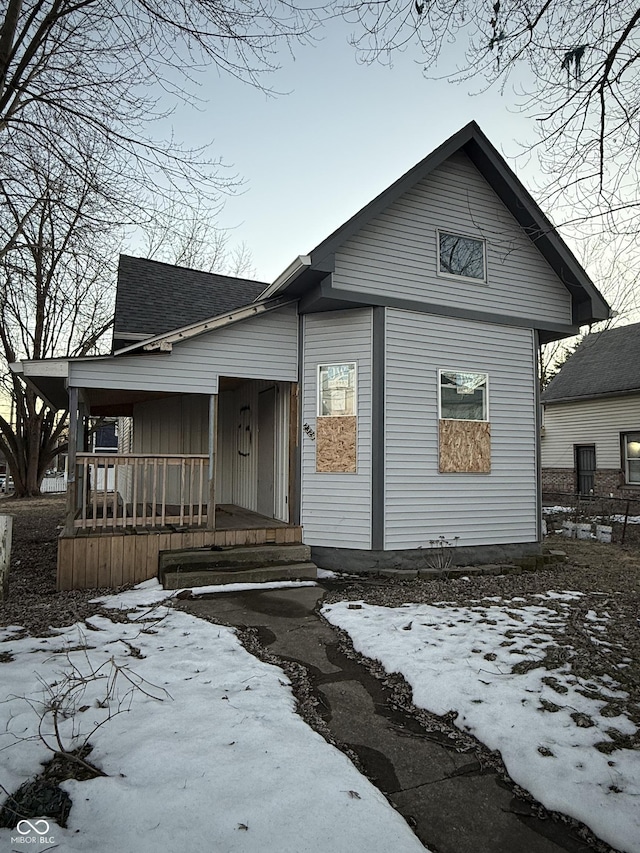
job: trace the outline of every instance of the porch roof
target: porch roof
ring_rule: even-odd
[[[297,319],[293,299],[281,297],[245,307],[132,345],[111,355],[25,361],[12,364],[11,368],[53,409],[65,409],[68,405],[68,387],[83,389],[84,400],[94,415],[130,415],[134,403],[175,394],[217,394],[222,377],[236,377],[241,380],[256,379],[272,379],[280,381],[297,381]],[[218,333],[222,336],[205,343],[191,340],[207,333]],[[182,345],[175,356],[171,358],[174,343]],[[239,326],[239,331],[226,332],[233,325]],[[277,315],[275,309],[285,309]]]

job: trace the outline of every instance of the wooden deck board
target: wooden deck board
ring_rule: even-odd
[[[217,517],[222,523],[216,530],[202,528],[177,530],[173,528],[130,527],[125,530],[98,527],[93,530],[78,530],[60,536],[58,548],[58,589],[107,588],[136,583],[157,576],[159,551],[212,546],[260,545],[267,543],[291,543],[302,542],[302,530],[300,526],[286,524],[238,507],[224,505]]]

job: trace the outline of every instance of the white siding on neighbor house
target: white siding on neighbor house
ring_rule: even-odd
[[[539,321],[567,324],[571,323],[571,305],[569,293],[549,265],[465,154],[460,152],[452,157],[364,227],[339,249],[332,283],[335,287],[471,310],[506,315],[525,320],[528,327]],[[437,273],[437,229],[487,240],[487,283],[439,277]]]
[[[175,344],[171,353],[157,353],[70,362],[69,384],[78,387],[208,394],[217,393],[219,376],[288,381],[297,381],[297,314],[295,306],[287,306]]]
[[[547,468],[574,468],[574,445],[595,444],[597,469],[620,469],[622,465],[620,432],[640,431],[640,394],[624,396],[556,404],[546,406],[544,414],[544,433],[541,444],[542,467]]]
[[[536,415],[535,410],[536,361],[533,331],[473,321],[465,321],[395,309],[387,309],[386,329],[385,522],[385,550],[429,547],[430,540],[459,538],[458,546],[531,542],[537,539]],[[491,427],[491,474],[438,473],[438,368],[489,373],[489,415]]]
[[[371,379],[372,357],[372,309],[357,309],[346,311],[332,312],[304,315],[303,387],[301,392],[302,422],[316,432],[318,364],[357,362],[357,472],[350,474],[316,473],[316,443],[303,429],[300,435],[302,450],[302,495],[301,510],[304,542],[309,545],[363,549],[371,548]]]

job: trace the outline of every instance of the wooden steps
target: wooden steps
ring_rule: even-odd
[[[215,547],[176,550],[161,552],[159,556],[159,579],[165,589],[174,589],[230,583],[245,582],[257,583],[272,580],[317,579],[317,567],[310,561],[310,546],[299,544],[273,545],[266,544],[257,546]]]

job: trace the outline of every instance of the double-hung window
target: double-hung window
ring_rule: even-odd
[[[625,473],[625,480],[627,484],[640,485],[640,431],[623,434],[622,441],[623,460]]]

